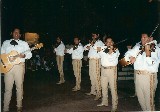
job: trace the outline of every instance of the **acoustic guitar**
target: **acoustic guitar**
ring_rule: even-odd
[[[6,73],[11,70],[13,66],[20,63],[20,59],[19,54],[21,54],[22,53],[22,54],[26,52],[31,51],[37,49],[41,49],[39,48],[43,47],[43,43],[38,43],[40,44],[37,44],[33,47],[32,48],[22,52],[20,53],[19,53],[16,51],[11,51],[10,53],[6,54],[2,54],[0,55],[1,61],[0,67],[1,71],[1,73]],[[14,60],[10,60],[10,58],[14,58]]]

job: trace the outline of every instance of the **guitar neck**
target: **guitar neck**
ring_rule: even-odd
[[[26,52],[31,51],[35,49],[35,47],[32,47],[32,48],[24,51],[14,56],[14,57],[18,57],[19,55],[20,54],[24,54]]]

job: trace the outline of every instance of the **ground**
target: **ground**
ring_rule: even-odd
[[[23,108],[23,112],[81,112],[81,111],[85,112],[98,111],[96,112],[103,111],[110,111],[111,109],[111,96],[109,91],[109,106],[107,107],[97,107],[96,105],[102,102],[100,101],[102,100],[94,101],[94,96],[89,96],[85,95],[85,93],[90,92],[90,82],[88,72],[88,68],[84,67],[82,69],[82,75],[81,90],[77,92],[72,92],[72,88],[73,88],[75,84],[75,80],[72,69],[71,68],[67,69],[64,71],[65,75],[65,78],[66,82],[65,83],[61,85],[57,85],[58,79],[59,81],[58,72],[56,68],[55,68],[50,71],[43,71],[41,70],[37,71],[33,71],[27,70],[25,75],[24,88]],[[118,81],[118,98],[119,96],[118,103],[118,111],[141,111],[140,105],[139,105],[137,97],[129,97],[134,94],[134,84],[132,80],[128,80],[130,81]],[[16,94],[15,87],[14,85],[12,98],[11,102],[10,107],[11,112],[17,111],[16,110]],[[2,74],[2,84],[1,82],[2,89],[1,93],[2,99],[1,103],[3,109],[4,82],[3,78],[4,76]],[[160,110],[160,105],[158,105],[156,110]]]

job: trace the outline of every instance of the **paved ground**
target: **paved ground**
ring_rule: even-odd
[[[66,83],[61,85],[56,85],[56,82],[58,82],[58,73],[56,69],[56,68],[48,72],[42,71],[27,71],[25,75],[24,90],[23,108],[24,112],[79,112],[84,111],[82,112],[97,111],[110,111],[111,109],[111,96],[109,93],[109,106],[107,107],[97,107],[96,105],[100,103],[101,101],[102,100],[94,101],[94,96],[89,96],[85,95],[85,93],[90,91],[90,82],[88,74],[88,69],[83,67],[82,72],[82,86],[81,84],[82,89],[80,91],[76,92],[72,92],[72,89],[74,86],[75,81],[72,70],[65,70],[65,77]],[[118,81],[118,94],[119,98],[118,103],[118,111],[139,111],[141,110],[140,106],[136,97],[134,98],[128,97],[134,94],[134,86],[133,81]],[[15,88],[14,86],[13,93],[13,94],[10,106],[11,108],[11,112],[14,112],[16,109],[16,95]],[[3,77],[2,75],[2,102],[3,100],[4,86]],[[158,105],[156,110],[160,110],[160,105]]]

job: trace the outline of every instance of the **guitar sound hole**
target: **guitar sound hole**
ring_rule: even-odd
[[[11,56],[10,55],[9,60],[10,62],[14,62],[15,61],[15,57]]]

